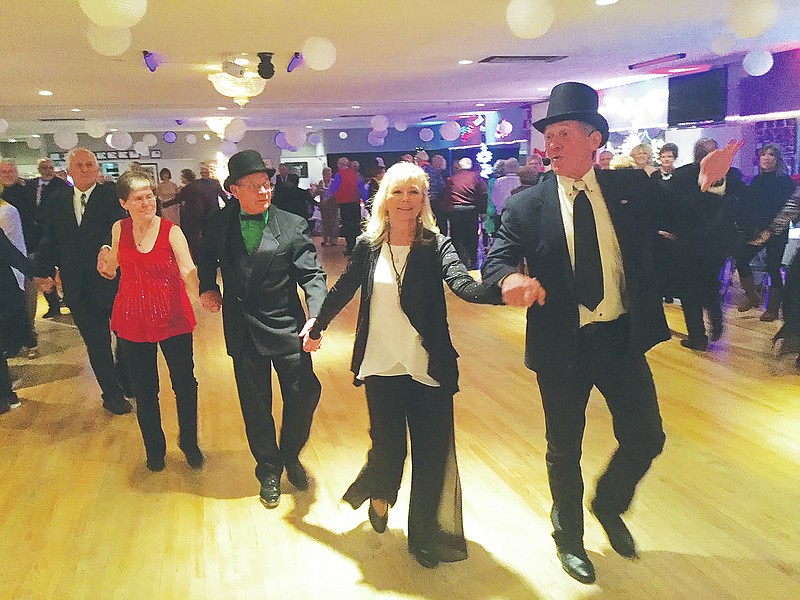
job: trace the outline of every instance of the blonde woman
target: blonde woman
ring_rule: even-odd
[[[632,148],[629,154],[634,159],[637,169],[644,170],[648,177],[652,175],[657,170],[652,164],[653,155],[651,146],[649,144],[641,143]]]
[[[370,499],[368,514],[372,526],[379,534],[386,530],[389,506],[396,502],[406,456],[406,422],[411,435],[412,473],[408,533],[409,550],[423,567],[433,568],[441,561],[457,561],[467,558],[461,511],[461,497],[454,442],[453,396],[458,390],[457,354],[450,339],[442,279],[463,300],[479,303],[500,303],[498,292],[473,281],[450,240],[438,232],[428,198],[428,179],[423,169],[404,161],[389,167],[377,193],[365,233],[360,236],[342,276],[329,292],[316,318],[305,324],[304,348],[309,352],[319,349],[321,333],[361,287],[361,296],[351,368],[357,385],[365,385],[370,421],[371,445],[364,468],[342,498],[355,509]]]

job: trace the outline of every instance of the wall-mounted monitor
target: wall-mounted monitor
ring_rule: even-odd
[[[674,127],[706,123],[723,122],[726,116],[727,102],[727,68],[719,68],[704,72],[670,78],[668,82],[668,123],[670,127]]]

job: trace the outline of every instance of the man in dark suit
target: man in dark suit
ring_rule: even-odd
[[[113,184],[97,184],[99,168],[95,155],[87,149],[76,147],[67,154],[67,169],[74,182],[74,188],[65,187],[50,195],[45,230],[40,245],[37,261],[49,273],[57,265],[60,271],[65,302],[84,341],[95,376],[101,388],[104,408],[113,414],[121,415],[131,411],[131,405],[125,397],[120,377],[122,370],[119,365],[115,366],[110,329],[110,318],[119,280],[106,280],[97,271],[97,256],[102,246],[110,244],[112,224],[116,221],[125,218],[126,214],[117,197],[116,188]]]
[[[212,214],[207,221],[198,261],[201,303],[206,310],[216,312],[222,307],[224,332],[228,354],[232,357],[237,387],[249,445],[257,464],[255,474],[261,485],[260,500],[268,509],[278,506],[280,499],[280,479],[285,467],[290,483],[302,490],[309,486],[308,476],[298,457],[309,436],[313,413],[319,401],[321,386],[313,371],[310,355],[302,350],[301,329],[308,319],[297,291],[298,284],[303,289],[310,314],[317,314],[327,291],[325,274],[318,261],[305,219],[271,206],[272,190],[267,169],[259,152],[248,150],[233,155],[228,162],[229,174],[224,187],[235,196],[223,209]],[[272,411],[271,367],[276,369],[283,399],[283,421],[278,442]],[[225,293],[223,299],[216,281],[218,266],[221,270]]]
[[[308,190],[299,188],[299,176],[295,173],[288,173],[285,186],[275,190],[273,202],[276,207],[299,216],[307,220],[313,212],[313,200]]]
[[[613,549],[629,559],[637,556],[635,543],[620,515],[629,508],[636,486],[662,448],[665,440],[653,379],[644,354],[652,346],[669,338],[658,282],[653,266],[652,246],[656,233],[653,203],[660,190],[642,171],[605,171],[592,169],[594,153],[608,140],[608,122],[597,112],[598,94],[585,84],[570,82],[554,87],[546,117],[533,124],[545,137],[547,155],[552,161],[553,174],[544,176],[537,185],[511,197],[505,205],[501,227],[483,269],[483,282],[500,284],[506,304],[528,307],[525,363],[536,372],[545,415],[547,446],[546,462],[553,503],[551,514],[558,556],[566,573],[585,584],[595,581],[595,572],[583,546],[583,485],[580,462],[586,407],[591,388],[596,386],[605,397],[613,418],[615,435],[620,445],[600,479],[590,508],[606,532]],[[730,147],[708,163],[697,182],[704,187],[726,171],[737,148]],[[531,277],[516,272],[523,257]]]

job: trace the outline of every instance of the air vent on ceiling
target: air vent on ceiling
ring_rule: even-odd
[[[568,57],[564,55],[493,55],[478,61],[479,63],[500,64],[508,64],[531,63],[539,62],[550,63],[557,62]]]
[[[83,122],[86,120],[83,118],[40,118],[39,121],[42,122]]]
[[[358,119],[369,118],[375,116],[374,114],[343,114],[338,116],[341,118],[360,118]]]

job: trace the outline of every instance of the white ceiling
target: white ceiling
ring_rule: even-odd
[[[278,128],[296,123],[322,128],[366,126],[369,118],[342,116],[382,114],[414,120],[427,114],[448,115],[474,109],[476,101],[491,107],[545,99],[554,83],[576,79],[604,88],[637,73],[627,70],[628,64],[678,52],[687,52],[686,64],[719,59],[710,50],[713,37],[727,30],[728,0],[684,0],[672,3],[643,0],[622,0],[616,5],[598,8],[592,0],[555,0],[556,21],[547,34],[533,41],[516,38],[505,23],[506,0],[338,0],[150,0],[146,17],[132,29],[134,43],[121,57],[108,58],[93,52],[86,39],[87,19],[76,0],[0,0],[0,117],[12,124],[3,137],[53,131],[54,126],[38,119],[101,119],[125,130],[203,129],[202,119],[212,115],[245,116],[249,128]],[[243,109],[214,91],[203,65],[219,64],[226,53],[273,51],[276,76],[267,82],[265,91]],[[738,41],[736,56],[759,46],[775,50],[800,46],[800,0],[777,0],[780,12],[778,21],[762,38]],[[337,46],[337,61],[329,71],[313,71],[305,66],[288,75],[285,68],[291,56],[311,34],[329,38]],[[476,64],[489,55],[565,55],[569,58],[551,64],[505,65]],[[153,74],[146,69],[140,51],[155,51],[165,61]],[[41,88],[55,92],[50,98],[36,95]],[[476,65],[460,66],[458,59],[473,59]],[[175,127],[176,118],[186,120],[184,127]],[[218,105],[230,107],[226,113],[217,110]]]

